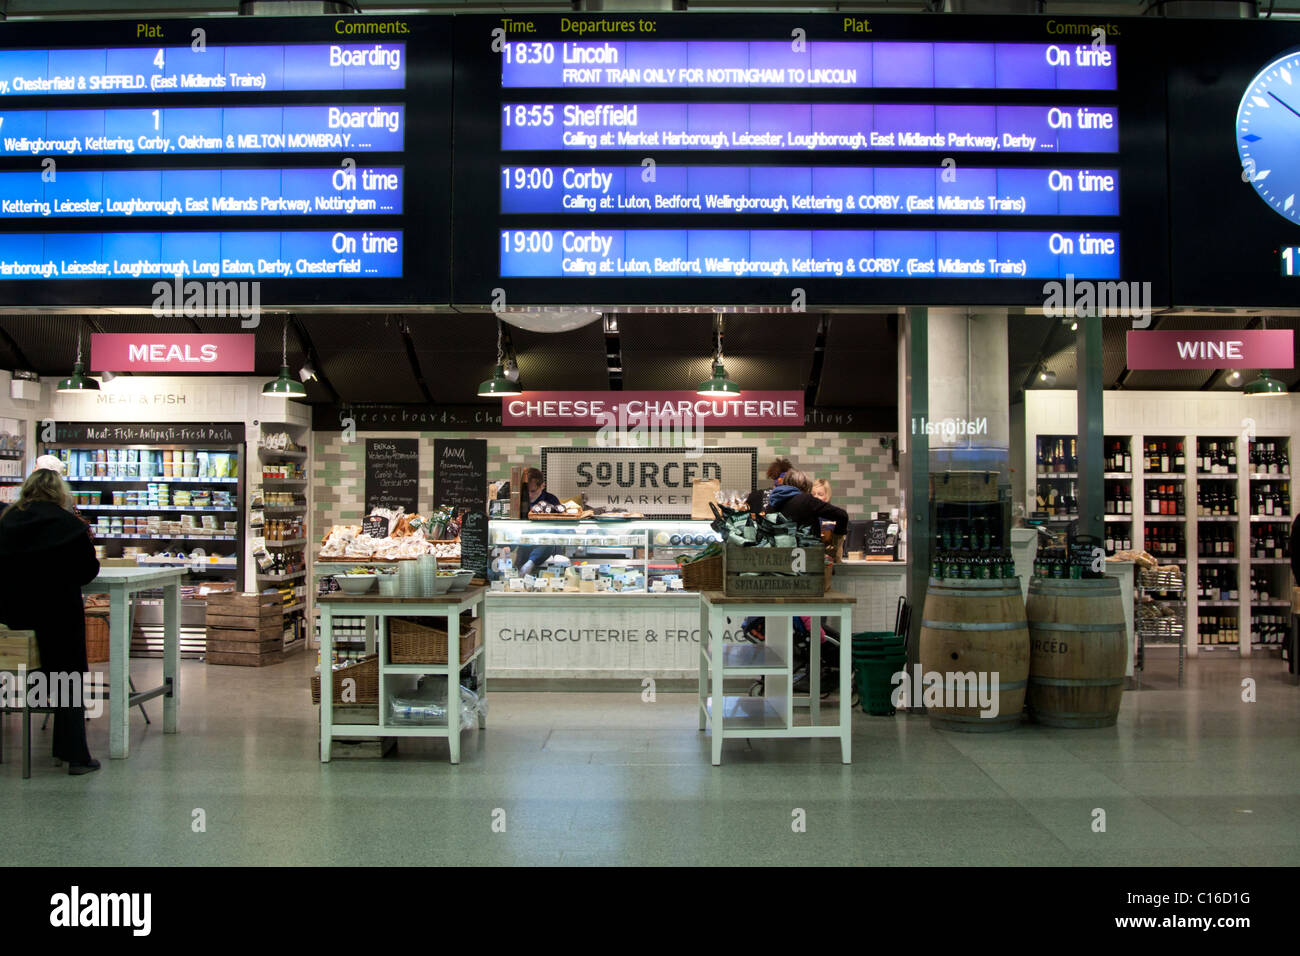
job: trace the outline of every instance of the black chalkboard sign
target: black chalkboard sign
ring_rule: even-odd
[[[384,538],[388,537],[389,525],[389,520],[381,516],[367,517],[363,519],[363,533],[375,539]]]
[[[487,442],[480,439],[434,439],[434,508],[450,507],[460,522],[461,568],[475,570],[477,575],[486,578],[488,562],[487,479]]]
[[[897,553],[897,535],[888,532],[892,522],[885,520],[871,520],[868,525],[864,551],[868,555],[886,555],[896,557]]]
[[[418,439],[368,439],[366,443],[365,472],[365,512],[367,516],[376,506],[393,510],[401,507],[409,514],[418,512]]]

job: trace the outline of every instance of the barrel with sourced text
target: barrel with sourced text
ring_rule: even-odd
[[[1031,715],[1038,723],[1062,728],[1099,728],[1115,724],[1122,699],[1127,650],[1126,625],[1117,578],[1073,580],[1033,578],[1030,583],[1027,610],[1031,642],[1028,700]]]

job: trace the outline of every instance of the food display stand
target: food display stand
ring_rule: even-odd
[[[721,590],[700,592],[699,730],[712,726],[712,765],[720,765],[724,738],[840,738],[842,763],[851,763],[851,641],[853,596],[831,591],[819,596],[783,597],[726,596]],[[837,722],[830,724],[821,723],[820,684],[821,641],[815,637],[810,641],[809,692],[807,698],[793,696],[794,675],[792,617],[811,617],[811,634],[820,635],[820,618],[835,618],[840,632],[840,684]],[[740,620],[753,616],[766,616],[768,623],[766,641],[761,644],[727,642],[727,618]],[[724,696],[723,683],[726,677],[764,678],[764,696]],[[795,724],[794,708],[805,704],[809,707],[810,724]]]
[[[459,674],[466,665],[483,656],[482,642],[462,661],[460,651],[460,614],[468,609],[482,619],[486,587],[472,586],[463,591],[430,596],[406,598],[374,594],[352,595],[336,592],[319,596],[321,678],[330,673],[334,618],[363,616],[378,621],[374,631],[374,650],[378,655],[378,716],[375,724],[335,723],[333,693],[323,678],[320,695],[321,762],[330,762],[333,739],[403,737],[448,738],[451,764],[460,763],[460,721]],[[398,676],[445,675],[448,684],[446,725],[394,723],[389,716],[388,677]],[[396,617],[440,617],[446,619],[447,659],[445,663],[396,664],[390,662],[390,639],[387,619]],[[486,694],[486,670],[479,667],[479,697]],[[478,729],[486,728],[486,720],[480,709]]]
[[[83,594],[108,593],[110,602],[109,627],[109,754],[111,758],[127,758],[129,754],[129,715],[132,707],[158,696],[164,697],[164,733],[178,733],[180,657],[180,588],[184,568],[102,567],[97,578],[82,587]],[[135,693],[130,692],[129,656],[130,646],[130,608],[134,596],[140,592],[161,588],[163,596],[163,685]]]

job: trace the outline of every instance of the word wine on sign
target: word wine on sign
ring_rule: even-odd
[[[1200,330],[1173,331],[1163,330],[1146,331],[1134,330],[1127,331],[1127,366],[1132,369],[1148,370],[1241,368],[1254,369],[1294,368],[1294,332],[1288,329],[1260,330]]]

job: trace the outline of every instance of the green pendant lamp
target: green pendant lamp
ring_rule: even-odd
[[[1266,370],[1260,370],[1259,377],[1247,385],[1243,391],[1245,395],[1254,397],[1267,396],[1279,396],[1289,394],[1286,385],[1279,380],[1270,376]]]
[[[99,382],[95,379],[86,375],[86,370],[81,357],[81,331],[79,322],[78,331],[77,356],[71,376],[60,381],[57,387],[57,393],[74,394],[88,392],[97,392],[101,389]]]
[[[300,399],[306,397],[306,389],[303,383],[292,378],[287,360],[287,318],[284,323],[282,335],[282,364],[276,379],[265,384],[262,390],[263,397],[274,397],[288,399]]]
[[[722,398],[730,398],[740,395],[742,390],[739,384],[729,379],[722,361],[722,334],[723,320],[720,312],[715,319],[715,350],[712,366],[712,374],[709,380],[701,383],[697,388],[697,394],[703,397]]]
[[[498,350],[497,363],[491,377],[479,384],[477,392],[478,397],[508,397],[522,394],[522,389],[516,380],[512,381],[506,374],[501,322],[498,318]]]

